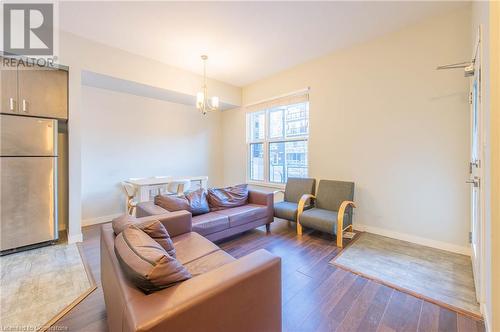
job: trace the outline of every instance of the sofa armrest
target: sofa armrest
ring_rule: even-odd
[[[263,205],[267,207],[267,222],[265,223],[270,224],[274,219],[274,193],[272,192],[266,192],[255,190],[249,190],[248,203],[251,204]]]
[[[192,215],[189,211],[182,210],[181,211],[169,212],[157,215],[152,215],[136,219],[140,222],[148,221],[153,220],[158,220],[164,225],[168,232],[171,237],[175,237],[182,234],[192,232]]]
[[[169,211],[157,205],[152,201],[149,201],[145,202],[141,202],[137,204],[136,209],[136,217],[139,218],[153,215],[157,215],[169,213]]]
[[[178,285],[134,300],[130,303],[124,320],[123,331],[265,331],[281,331],[281,259],[265,250],[260,250],[201,275],[185,281]]]
[[[248,203],[253,204],[264,205],[269,206],[273,206],[274,200],[274,196],[273,192],[267,192],[255,190],[249,190],[248,201]]]

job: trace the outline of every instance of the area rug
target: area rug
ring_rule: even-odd
[[[443,305],[464,313],[480,317],[480,310],[476,298],[472,270],[471,258],[466,256],[377,235],[369,233],[362,233],[359,238],[346,248],[329,263],[332,264],[416,296],[438,304]]]
[[[80,248],[75,244],[58,244],[4,256],[0,258],[1,277],[0,282],[1,308],[0,313],[0,329],[7,331],[45,331],[67,312],[95,289],[96,285],[90,272],[87,268],[80,253]]]

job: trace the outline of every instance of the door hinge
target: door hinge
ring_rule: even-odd
[[[473,168],[473,167],[478,168],[482,167],[481,166],[481,161],[479,160],[475,160],[477,161],[473,161],[469,162],[469,173],[472,174]]]
[[[469,101],[469,105],[470,103],[472,106],[473,99],[473,94],[471,91],[469,94],[469,99],[468,97]]]
[[[469,244],[472,244],[472,233],[470,230],[469,235]]]

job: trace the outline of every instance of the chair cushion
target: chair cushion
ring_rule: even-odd
[[[312,178],[288,178],[286,185],[284,199],[285,201],[294,203],[298,203],[300,199],[303,194],[314,194],[316,184],[316,180]]]
[[[346,200],[352,201],[354,197],[354,182],[349,182],[326,180],[321,180],[319,184],[318,191],[316,197],[315,205],[317,208],[329,210],[334,211],[338,211],[342,202]]]
[[[262,205],[250,204],[245,205],[229,209],[221,210],[215,213],[220,214],[227,216],[229,220],[230,227],[233,227],[245,224],[263,218],[267,217],[267,206]]]
[[[152,238],[164,248],[170,256],[176,257],[176,251],[173,245],[173,243],[168,232],[164,226],[160,221],[156,220],[150,220],[143,222],[138,221],[138,219],[133,216],[129,215],[123,215],[112,220],[112,225],[115,235],[121,234],[119,233],[133,225],[134,225],[143,231]]]
[[[296,203],[284,201],[283,202],[275,203],[274,206],[274,215],[275,217],[291,221],[296,221],[298,205],[297,203]]]
[[[221,266],[234,261],[236,259],[231,256],[222,250],[218,250],[207,255],[201,257],[185,265],[186,269],[190,272],[192,276],[196,276],[207,272],[217,268]]]
[[[241,206],[247,203],[248,199],[248,184],[241,184],[235,186],[223,188],[216,188],[208,189],[208,202],[210,206],[210,210],[215,211]]]
[[[174,245],[176,249],[177,259],[183,264],[187,264],[199,258],[209,254],[216,251],[220,249],[219,247],[199,234],[195,232],[189,232],[191,233],[186,233],[173,238]]]
[[[337,232],[337,212],[317,208],[313,208],[303,212],[300,217],[300,225],[311,228],[331,234],[335,235]]]
[[[180,262],[170,255],[154,240],[141,230],[135,226],[131,226],[124,230],[115,238],[114,249],[121,267],[128,279],[139,288],[146,293],[150,293],[170,286],[178,282],[191,278],[191,274],[188,271]]]
[[[202,235],[206,235],[221,231],[226,229],[230,227],[229,218],[225,215],[214,212],[203,214],[192,218],[192,230]]]

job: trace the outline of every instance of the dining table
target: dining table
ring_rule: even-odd
[[[208,183],[208,176],[153,176],[155,177],[135,178],[130,178],[124,181],[130,184],[136,188],[136,196],[135,198],[137,202],[144,202],[153,200],[155,196],[159,193],[161,189],[165,188],[170,183],[180,181],[189,180],[191,183],[191,188],[201,188],[208,189],[207,185]]]

